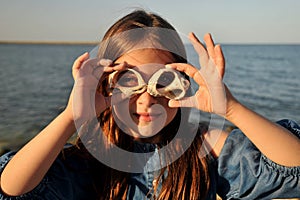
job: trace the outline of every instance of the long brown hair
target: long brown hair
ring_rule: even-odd
[[[165,20],[156,14],[146,12],[142,10],[137,10],[125,16],[112,25],[105,35],[99,47],[98,57],[114,60],[128,52],[140,48],[146,48],[140,44],[147,43],[147,48],[159,49],[160,53],[163,52],[171,56],[174,62],[187,62],[184,45],[174,27]],[[209,186],[208,164],[206,157],[200,158],[199,153],[202,143],[202,132],[207,130],[199,129],[195,138],[189,148],[176,160],[162,169],[158,179],[163,179],[161,189],[154,192],[153,199],[205,199]],[[100,199],[126,199],[128,189],[129,173],[119,171],[99,164],[99,171],[102,171],[98,175],[101,183],[95,184],[95,189],[98,193]],[[133,141],[131,137],[123,133],[116,123],[112,112],[112,108],[107,108],[98,118],[101,129],[109,141],[120,147],[129,151],[133,151]],[[180,108],[172,122],[165,127],[160,132],[162,140],[158,143],[158,147],[162,147],[170,142],[178,131],[181,118],[187,120],[189,111],[188,109]],[[99,91],[106,96],[109,95],[107,88],[107,81],[105,80],[100,84]],[[82,151],[86,150],[79,138],[77,145]],[[161,28],[159,29],[147,29],[149,28]],[[164,175],[167,170],[167,176]],[[155,191],[158,188],[154,187]]]

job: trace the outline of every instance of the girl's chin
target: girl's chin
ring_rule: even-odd
[[[160,131],[163,129],[163,126],[158,126],[157,124],[150,122],[144,122],[146,123],[141,123],[137,124],[137,126],[131,129],[130,130],[130,135],[131,135],[136,139],[143,139],[150,138],[154,136]]]
[[[151,128],[150,128],[143,126],[138,126],[138,130],[134,131],[131,131],[132,136],[136,139],[137,139],[140,138],[138,139],[149,138],[155,136],[159,131],[156,130],[156,131]]]

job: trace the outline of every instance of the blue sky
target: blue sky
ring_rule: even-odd
[[[33,0],[20,1],[14,0],[0,0],[0,40],[50,41],[96,41],[100,40],[107,28],[120,17],[136,8],[142,8],[159,14],[173,24],[177,30],[183,34],[193,31],[201,38],[206,32],[211,32],[217,41],[223,43],[296,43],[300,44],[300,0],[251,0],[247,1],[235,0],[196,0],[192,1],[172,0],[123,0],[119,1],[113,0],[108,1],[98,0],[51,0],[47,1]]]

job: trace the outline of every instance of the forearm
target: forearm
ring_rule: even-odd
[[[39,184],[50,167],[64,146],[67,141],[72,135],[75,131],[75,127],[72,119],[68,115],[63,112],[56,118],[43,130],[33,139],[20,150],[12,159],[7,165],[4,170],[1,176],[1,187],[4,192],[10,195],[19,195],[27,192],[31,190]]]
[[[227,119],[238,127],[255,145],[260,151],[270,159],[275,162],[281,165],[288,166],[300,166],[300,140],[294,135],[286,129],[277,124],[270,121],[239,103],[236,100],[231,107],[229,112],[226,117]]]

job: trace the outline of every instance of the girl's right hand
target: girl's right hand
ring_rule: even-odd
[[[72,72],[73,78],[75,82],[71,93],[67,107],[65,111],[71,119],[75,121],[76,126],[79,127],[85,122],[93,119],[97,116],[109,106],[111,101],[109,97],[105,97],[99,92],[97,90],[98,84],[105,78],[103,75],[105,71],[108,74],[114,71],[123,69],[126,65],[126,63],[121,63],[117,65],[112,65],[112,61],[107,59],[89,59],[89,53],[85,53],[78,57],[75,61],[72,68]]]
[[[74,62],[72,68],[72,76],[74,81],[76,81],[76,79],[78,72],[84,61],[86,61],[89,57],[89,53],[87,52],[77,58]],[[73,121],[73,113],[72,109],[73,103],[73,99],[74,87],[73,87],[69,98],[68,103],[64,111],[70,120]]]

